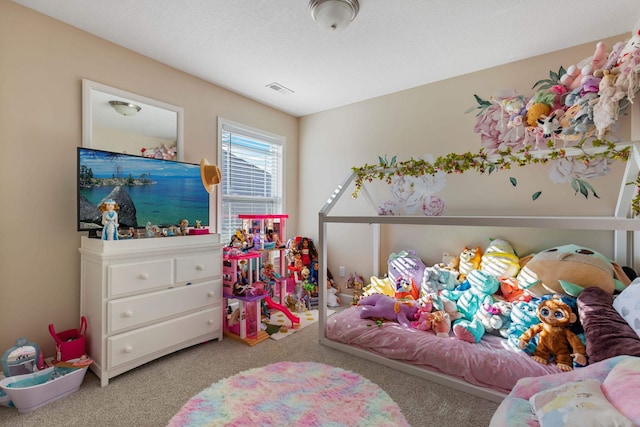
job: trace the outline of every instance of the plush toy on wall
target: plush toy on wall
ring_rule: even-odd
[[[360,299],[359,304],[362,308],[360,314],[360,318],[382,318],[387,320],[396,321],[400,324],[407,327],[411,327],[411,322],[418,319],[419,304],[414,301],[401,301],[383,294],[374,294]]]
[[[576,321],[577,317],[566,303],[559,298],[550,298],[540,303],[537,312],[541,323],[531,327],[520,336],[519,348],[524,349],[532,338],[539,334],[539,340],[532,357],[537,363],[547,364],[553,355],[558,368],[563,371],[573,370],[573,361],[583,366],[587,364],[585,346],[575,334],[569,329],[570,325]]]
[[[583,60],[577,64],[568,67],[565,74],[560,79],[560,83],[566,86],[570,91],[582,86],[584,77],[592,76],[596,70],[601,69],[606,63],[609,57],[609,55],[606,50],[606,45],[602,42],[597,42],[594,54],[590,57]]]
[[[594,250],[573,244],[569,244],[548,249],[535,255],[521,259],[523,266],[517,277],[519,286],[528,293],[536,297],[541,297],[548,294],[564,294],[577,297],[584,288],[593,287],[598,287],[612,295],[615,289],[622,290],[630,281],[620,266]]]

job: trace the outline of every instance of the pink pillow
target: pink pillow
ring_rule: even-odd
[[[609,373],[602,383],[601,387],[604,394],[611,404],[621,413],[628,418],[633,421],[634,425],[640,425],[640,405],[638,405],[638,398],[640,390],[640,358],[630,356],[616,365]]]

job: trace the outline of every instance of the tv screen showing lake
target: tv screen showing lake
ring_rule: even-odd
[[[162,226],[177,225],[182,218],[187,219],[190,225],[194,225],[196,220],[200,220],[202,225],[209,225],[209,193],[204,189],[200,176],[200,166],[188,163],[142,157],[104,151],[79,148],[78,177],[78,186],[80,195],[84,196],[88,201],[97,206],[118,186],[128,194],[135,208],[138,227],[143,227],[149,222],[154,225]]]

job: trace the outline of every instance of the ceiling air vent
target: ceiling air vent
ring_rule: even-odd
[[[290,94],[295,92],[291,90],[276,82],[272,82],[264,86],[271,89],[281,94],[285,95]]]

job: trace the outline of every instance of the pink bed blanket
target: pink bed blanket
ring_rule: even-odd
[[[507,394],[513,389],[519,379],[526,377],[536,377],[560,372],[555,365],[542,365],[523,352],[511,348],[503,338],[486,334],[479,343],[469,343],[458,339],[452,334],[447,338],[438,337],[431,331],[424,331],[408,328],[394,322],[385,322],[378,326],[374,320],[360,318],[361,307],[355,306],[331,315],[327,320],[326,337],[331,340],[366,350],[374,354],[451,376],[477,386],[488,388]]]

